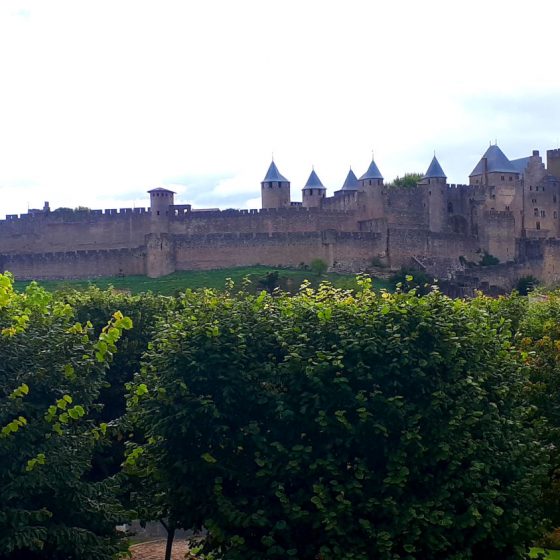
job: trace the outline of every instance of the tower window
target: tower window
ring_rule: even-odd
[[[534,216],[537,217],[538,217],[539,213],[538,208],[534,208]]]
[[[537,221],[536,224],[536,229],[539,230],[541,229],[541,226],[540,221]]]
[[[532,201],[533,205],[534,204],[537,202],[536,198],[533,198]]]
[[[532,184],[530,187],[530,191],[534,190],[533,189]]]
[[[539,186],[536,186],[535,189],[538,193],[539,190]]]
[[[555,195],[553,195],[553,203],[556,203],[557,201],[557,196]]]
[[[501,176],[501,180],[504,181],[505,180],[505,176]]]
[[[541,217],[545,217],[546,213],[545,215],[545,210],[541,210],[540,213]]]
[[[453,213],[453,205],[450,201],[449,203],[448,201],[447,208],[448,213]]]
[[[512,181],[513,180],[512,176],[509,176],[509,181]]]

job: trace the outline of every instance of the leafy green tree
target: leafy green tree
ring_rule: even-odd
[[[357,293],[336,290],[324,283],[316,292],[305,285],[296,297],[219,293],[209,290],[184,296],[181,308],[163,322],[129,395],[129,411],[146,441],[129,447],[128,465],[155,479],[168,515],[184,528],[206,528],[209,532],[200,549],[201,557],[227,560],[283,558],[334,560],[379,559],[526,559],[527,547],[543,527],[541,491],[549,467],[547,450],[541,446],[531,407],[525,405],[525,370],[518,361],[506,319],[492,315],[483,304],[450,300],[436,291],[420,298],[415,292],[376,295],[365,278]]]
[[[422,180],[424,175],[420,173],[416,173],[407,173],[402,177],[397,177],[387,186],[397,187],[412,188],[416,187],[418,183]]]
[[[33,283],[23,294],[14,293],[10,275],[0,275],[0,559],[5,560],[111,559],[127,547],[115,530],[115,525],[122,520],[123,510],[117,498],[119,482],[117,478],[108,478],[91,483],[86,476],[91,466],[92,453],[97,441],[103,438],[108,426],[92,422],[92,411],[97,407],[99,392],[105,380],[105,371],[123,331],[131,326],[130,319],[117,312],[96,339],[90,325],[76,322],[72,307],[56,299]]]

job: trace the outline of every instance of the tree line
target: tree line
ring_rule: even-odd
[[[360,278],[357,290],[339,290],[325,283],[315,290],[305,283],[296,295],[240,290],[189,290],[177,297],[133,295],[95,289],[51,294],[32,283],[23,293],[15,292],[10,274],[0,275],[0,559],[111,559],[127,553],[128,539],[114,527],[131,519],[162,521],[171,537],[178,528],[205,532],[192,546],[199,559],[249,560],[290,558],[315,560],[528,558],[528,547],[560,523],[558,487],[560,295],[554,292],[531,300],[516,294],[496,299],[451,300],[435,290],[421,296],[416,289],[374,292],[369,278]]]

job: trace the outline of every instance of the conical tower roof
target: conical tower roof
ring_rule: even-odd
[[[359,184],[358,185],[358,180],[355,174],[351,168],[350,169],[341,190],[349,191],[353,191],[358,190]]]
[[[373,158],[365,174],[363,174],[360,178],[360,180],[379,179],[383,179],[383,177],[380,172]]]
[[[314,188],[325,189],[325,188],[315,171],[314,169],[313,169],[304,187],[304,189],[309,189]]]
[[[484,174],[485,170],[484,161],[485,157],[487,160],[487,172],[517,173],[516,169],[502,151],[497,145],[491,145],[487,150],[477,165],[471,173],[470,177]]]
[[[274,161],[272,160],[265,177],[263,182],[270,182],[274,181],[279,182],[290,182],[282,175],[281,175]]]
[[[429,167],[424,176],[424,178],[442,178],[446,179],[447,177],[444,172],[440,164],[435,155],[434,156]]]

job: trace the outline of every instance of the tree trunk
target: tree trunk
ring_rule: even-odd
[[[165,560],[171,560],[171,556],[176,527],[176,523],[170,519],[167,524],[163,520],[159,520],[165,528],[167,532],[167,538],[165,554]]]

